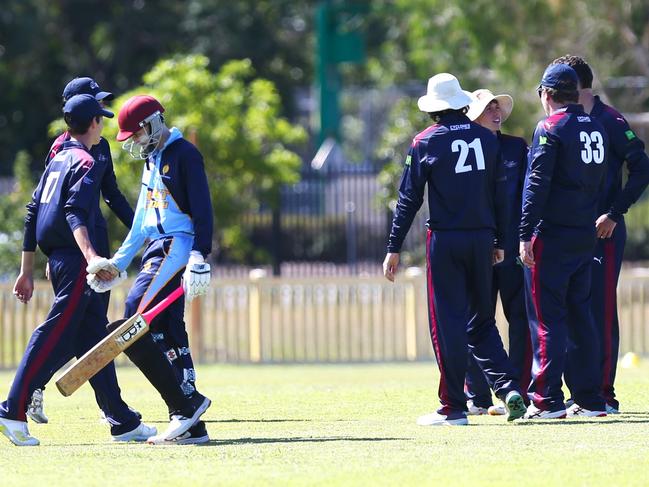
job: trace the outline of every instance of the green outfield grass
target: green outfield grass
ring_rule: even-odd
[[[649,367],[647,359],[640,368],[619,370],[619,390],[624,414],[601,419],[584,419],[537,423],[506,424],[501,417],[472,418],[470,427],[417,427],[415,417],[436,408],[437,371],[433,363],[385,365],[314,366],[199,366],[199,386],[214,402],[204,417],[212,440],[207,446],[156,447],[139,444],[112,444],[106,427],[100,424],[91,389],[85,386],[71,398],[63,398],[52,385],[46,391],[46,410],[50,418],[50,425],[30,425],[31,432],[41,440],[41,447],[17,448],[0,436],[0,486],[64,486],[115,485],[127,486],[264,485],[407,485],[592,486],[649,485]],[[146,421],[165,427],[165,410],[154,392],[135,368],[122,368],[118,371],[126,400],[144,414]],[[0,395],[5,396],[13,373],[0,372]]]

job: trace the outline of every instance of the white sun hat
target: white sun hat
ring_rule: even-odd
[[[467,113],[467,117],[474,122],[484,111],[487,106],[494,100],[498,101],[499,106],[501,110],[501,123],[507,119],[511,113],[513,108],[513,98],[507,94],[494,95],[489,89],[481,89],[474,91],[471,95],[473,100],[469,107],[469,111]]]
[[[448,73],[441,73],[432,77],[428,80],[427,93],[418,99],[418,106],[421,111],[429,113],[450,109],[460,109],[468,105],[472,102],[472,98],[469,92],[462,90],[456,77]]]

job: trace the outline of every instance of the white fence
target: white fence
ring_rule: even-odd
[[[395,285],[379,277],[363,278],[322,278],[300,279],[220,280],[215,282],[209,294],[188,307],[186,318],[194,356],[201,362],[253,363],[407,361],[432,359],[428,326],[424,276],[410,278],[400,277]],[[10,285],[0,286],[0,368],[11,368],[17,365],[32,330],[43,320],[52,299],[52,293],[48,283],[40,282],[31,302],[25,306],[13,298]],[[618,290],[621,329],[621,352],[649,353],[649,275],[624,272]],[[127,285],[113,291],[109,318],[121,318]],[[501,330],[507,325],[499,309],[497,319]],[[501,333],[506,344],[506,333]]]

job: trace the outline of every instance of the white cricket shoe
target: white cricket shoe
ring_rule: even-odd
[[[153,443],[159,445],[184,445],[203,444],[209,442],[210,439],[204,421],[199,421],[187,431],[173,440],[164,440]]]
[[[504,404],[501,403],[499,404],[488,407],[488,414],[492,416],[506,415],[506,410]]]
[[[609,414],[620,414],[619,408],[615,408],[615,407],[607,403],[606,406],[606,413]]]
[[[468,400],[467,403],[467,410],[468,410],[467,414],[470,415],[484,415],[488,413],[488,409],[483,407],[477,406],[474,404],[473,400]]]
[[[30,435],[28,428],[27,422],[20,421],[3,418],[0,417],[0,432],[6,436],[15,446],[36,446],[40,444],[38,439]]]
[[[191,417],[180,414],[172,414],[171,419],[166,431],[158,435],[149,437],[146,443],[153,444],[160,444],[167,440],[173,440],[177,438],[187,431],[198,422],[203,413],[211,406],[211,400],[196,392],[195,395],[198,404],[195,409]]]
[[[603,411],[590,410],[582,407],[575,403],[567,409],[566,413],[568,417],[582,416],[587,417],[603,417],[607,416],[607,412],[605,410]]]
[[[35,422],[41,424],[45,424],[49,422],[48,418],[44,412],[44,399],[43,390],[39,389],[35,389],[32,395],[31,401],[26,412],[27,416]]]
[[[444,415],[436,412],[421,416],[417,420],[417,424],[421,426],[445,426],[468,425],[468,420],[466,416],[456,415],[457,417],[450,419],[448,415]]]
[[[528,407],[526,412],[522,419],[526,420],[549,419],[562,419],[566,418],[566,410],[550,411],[542,410],[538,408],[531,403]]]
[[[118,435],[112,435],[112,441],[119,442],[130,442],[128,441],[142,442],[148,440],[148,438],[157,434],[157,427],[149,426],[141,422],[136,428],[128,432]]]

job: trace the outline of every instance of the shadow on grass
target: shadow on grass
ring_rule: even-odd
[[[237,423],[273,423],[296,422],[310,422],[314,419],[233,419],[204,419],[200,419],[207,424]],[[170,421],[166,420],[142,420],[148,424],[166,424]]]
[[[596,424],[604,426],[606,425],[621,424],[634,424],[645,423],[649,424],[649,418],[645,419],[637,419],[633,418],[625,419],[620,418],[620,419],[585,419],[558,419],[519,421],[514,421],[512,424],[519,426],[533,426],[540,425],[544,426],[551,425],[569,425],[592,424]]]
[[[232,419],[214,420],[202,420],[206,423],[268,423],[272,423],[295,422],[310,422],[314,419],[236,419]]]
[[[211,446],[227,446],[242,445],[263,444],[286,443],[309,443],[332,442],[340,441],[361,442],[405,441],[411,441],[412,438],[373,437],[347,437],[342,436],[338,437],[305,437],[273,438],[253,438],[223,439],[212,439],[207,443],[200,445],[195,445],[200,447]]]

